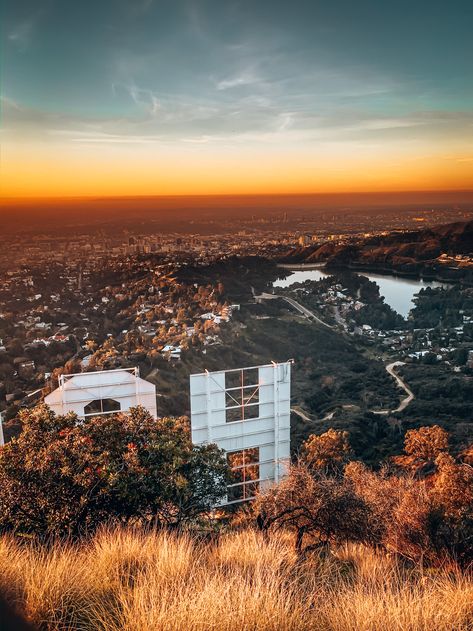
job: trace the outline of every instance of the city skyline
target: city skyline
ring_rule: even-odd
[[[472,190],[473,126],[469,25],[473,7],[462,0],[446,7],[443,3],[423,1],[390,5],[365,0],[359,3],[285,2],[173,2],[106,0],[99,4],[25,0],[4,5],[2,48],[2,197],[11,198],[190,195],[289,194],[407,191]]]

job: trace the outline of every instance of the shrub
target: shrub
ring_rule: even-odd
[[[473,469],[470,465],[463,463],[457,463],[451,455],[443,453],[436,459],[437,472],[432,481],[431,494],[434,504],[442,517],[434,534],[436,547],[442,549],[448,549],[462,565],[468,564],[473,558]]]
[[[348,480],[332,478],[309,470],[306,465],[300,464],[292,467],[289,476],[277,485],[264,492],[257,498],[255,508],[259,516],[258,523],[265,529],[288,528],[296,532],[296,548],[298,552],[304,551],[303,542],[305,535],[310,535],[317,540],[316,546],[326,545],[334,541],[364,541],[368,539],[369,511],[367,504],[355,494],[353,486]]]
[[[439,426],[438,425],[422,427],[415,430],[408,430],[405,435],[404,448],[405,456],[394,457],[394,461],[403,468],[412,472],[424,474],[432,472],[437,457],[442,453],[448,452],[449,446],[449,439],[448,432]]]
[[[353,483],[356,494],[365,501],[370,511],[369,532],[371,536],[370,542],[416,562],[421,560],[434,564],[440,564],[447,555],[453,557],[462,565],[468,565],[473,556],[473,470],[468,465],[456,463],[450,455],[443,453],[437,458],[437,471],[426,479],[419,479],[408,473],[400,474],[390,473],[385,469],[375,473],[360,463],[351,462],[345,469],[345,476]]]
[[[376,473],[359,462],[350,462],[342,469],[350,453],[347,433],[331,430],[320,436],[311,436],[305,443],[302,457],[298,465],[292,467],[289,476],[278,485],[262,493],[254,506],[253,519],[265,530],[287,527],[297,532],[296,547],[299,552],[312,548],[303,546],[303,540],[307,534],[318,540],[316,546],[339,541],[363,542],[389,551],[412,561],[440,565],[447,557],[453,557],[460,565],[467,566],[473,557],[473,468],[465,462],[457,462],[448,452],[448,433],[439,427],[433,426],[407,432],[405,449],[406,455],[398,458],[396,463],[404,466],[390,471],[386,466]]]

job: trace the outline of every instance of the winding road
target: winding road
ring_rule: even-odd
[[[386,372],[395,379],[397,384],[407,395],[395,409],[387,410],[370,410],[371,413],[379,415],[386,415],[401,412],[414,400],[415,396],[411,389],[395,371],[396,367],[404,365],[406,363],[398,360],[385,366]],[[330,329],[334,329],[337,327],[327,324],[311,311],[292,298],[275,294],[263,293],[256,295],[253,287],[251,287],[253,295],[256,300],[272,300],[281,298],[293,307],[300,313],[309,319],[315,320],[320,324]],[[316,420],[311,418],[299,407],[291,408],[292,412],[304,420],[310,422]],[[322,421],[329,420],[335,415],[335,409],[326,414],[322,419],[317,419]],[[350,406],[341,406],[344,407],[352,407]]]
[[[401,366],[405,364],[405,362],[399,361],[395,361],[390,364],[386,365],[385,369],[396,381],[399,387],[405,391],[407,395],[400,403],[398,407],[392,410],[386,410],[372,411],[372,413],[382,415],[386,415],[391,413],[402,412],[411,402],[416,397],[412,391],[399,375],[395,371],[396,366]]]
[[[309,417],[302,409],[298,407],[293,407],[295,408],[291,408],[291,412],[292,412],[307,422],[320,421],[324,421],[332,419],[335,413],[335,410],[332,411],[328,413],[321,419],[314,419]]]
[[[395,361],[385,366],[386,371],[395,379],[399,387],[405,391],[407,395],[395,409],[381,410],[368,410],[372,413],[378,415],[386,415],[401,412],[414,400],[415,396],[411,389],[395,371],[395,368],[399,366],[405,365],[405,362],[399,361]],[[291,412],[295,414],[307,422],[317,422],[329,420],[334,416],[336,409],[339,407],[346,408],[355,407],[351,405],[342,405],[327,413],[323,418],[319,419],[312,418],[298,406],[291,408]]]
[[[280,295],[270,294],[264,292],[259,295],[255,295],[255,299],[266,300],[271,300],[280,298],[284,300],[294,308],[300,313],[309,319],[312,319],[316,321],[320,324],[330,329],[334,329],[335,327],[326,323],[311,311],[293,299],[292,298]]]

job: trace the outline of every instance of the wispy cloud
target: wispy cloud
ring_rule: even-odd
[[[294,122],[294,114],[290,112],[285,112],[279,115],[277,127],[278,131],[284,131],[288,129],[293,126]]]
[[[245,71],[240,74],[223,79],[217,82],[217,90],[221,91],[244,86],[251,86],[262,82],[260,78],[252,71]]]
[[[156,135],[140,135],[116,134],[94,131],[86,131],[78,129],[52,129],[49,133],[53,136],[60,137],[74,143],[95,144],[155,144],[164,141],[163,137]]]
[[[123,89],[130,96],[134,103],[154,115],[158,113],[161,108],[160,101],[154,92],[148,89],[138,87],[134,84],[129,85],[121,83],[112,83],[112,90],[115,95],[119,89]]]
[[[22,109],[18,102],[5,96],[1,95],[0,96],[0,101],[2,109],[5,113],[5,110],[7,113],[11,111],[21,111]]]
[[[18,2],[11,4],[19,6],[21,18],[16,16],[9,20],[7,15],[2,17],[4,24],[4,31],[6,41],[19,52],[25,52],[29,50],[35,39],[39,34],[40,27],[44,24],[44,18],[49,15],[50,11],[53,6],[54,0],[43,0],[40,2],[30,3],[33,8],[26,14],[21,11],[23,3]]]
[[[134,144],[181,143],[191,146],[205,145],[280,144],[320,147],[320,143],[331,143],[334,147],[344,143],[361,146],[365,143],[384,145],[405,143],[410,146],[416,142],[436,143],[446,147],[453,142],[463,148],[459,154],[455,152],[455,160],[471,162],[467,144],[473,142],[473,113],[436,111],[409,112],[401,116],[375,114],[351,107],[331,111],[321,106],[311,106],[304,101],[295,109],[284,108],[285,103],[247,95],[222,102],[216,98],[204,101],[183,95],[166,95],[160,100],[152,90],[140,88],[133,83],[128,85],[114,85],[118,97],[122,90],[138,108],[126,116],[106,117],[84,117],[29,108],[4,96],[2,101],[4,136],[10,139],[29,141],[39,138],[52,141],[104,144],[121,143]]]

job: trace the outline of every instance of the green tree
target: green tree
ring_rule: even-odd
[[[166,418],[155,420],[142,408],[135,408],[126,413],[97,417],[81,422],[72,414],[57,417],[46,405],[21,412],[22,434],[0,449],[0,528],[41,535],[58,534],[77,535],[86,530],[92,530],[105,520],[116,519],[125,522],[136,519],[177,528],[211,509],[226,492],[227,466],[222,453],[215,445],[196,446],[192,444],[187,420]]]
[[[466,365],[469,355],[469,350],[465,347],[461,347],[452,352],[452,356],[453,362],[458,366],[462,366]]]

